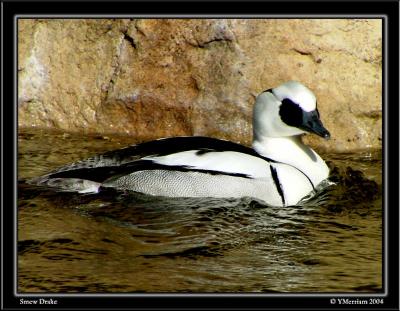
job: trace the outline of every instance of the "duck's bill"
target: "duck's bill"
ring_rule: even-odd
[[[319,124],[321,125],[316,125],[311,128],[310,129],[309,131],[318,135],[323,138],[327,140],[330,139],[330,135],[329,131],[325,129],[322,125],[322,123]]]
[[[330,134],[328,130],[324,127],[320,119],[319,118],[319,114],[317,110],[316,110],[303,114],[303,123],[301,127],[301,129],[302,129],[308,132],[316,134],[321,137],[325,139],[330,139]]]

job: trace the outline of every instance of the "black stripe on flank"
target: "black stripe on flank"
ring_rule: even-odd
[[[215,150],[204,148],[199,149],[201,150],[196,151],[196,153],[195,154],[199,156],[203,155],[210,152],[216,152]]]
[[[93,168],[83,168],[55,173],[50,175],[49,178],[76,178],[99,182],[103,182],[109,179],[115,179],[138,171],[155,170],[175,171],[186,172],[196,172],[213,175],[225,175],[246,178],[252,178],[246,174],[209,170],[205,170],[193,168],[189,166],[171,166],[159,164],[149,160],[139,160],[117,166],[108,166]]]
[[[270,169],[272,177],[278,192],[282,200],[283,207],[284,205],[285,207],[285,200],[283,190],[279,181],[279,179],[275,168],[271,165],[270,164]]]
[[[78,168],[64,171],[56,172],[48,175],[48,179],[59,178],[74,178],[92,181],[101,183],[111,177],[116,176],[123,176],[126,169],[123,169],[122,166],[102,166],[102,167],[82,168]]]
[[[247,178],[251,178],[248,174],[236,173],[220,171],[213,170],[199,169],[188,166],[178,166],[180,165],[173,166],[156,163],[150,160],[141,160],[134,163],[134,169],[130,173],[128,167],[128,174],[136,171],[153,170],[177,171],[184,172],[196,172],[213,175],[224,175],[238,177]]]

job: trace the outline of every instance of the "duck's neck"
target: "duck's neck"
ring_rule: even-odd
[[[329,169],[323,159],[312,149],[302,143],[300,134],[299,136],[281,137],[277,138],[273,137],[256,137],[253,142],[253,147],[257,153],[261,155],[282,163],[285,163],[295,167],[308,176],[314,186],[314,187],[329,176]]]

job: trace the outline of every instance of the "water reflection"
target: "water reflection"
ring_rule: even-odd
[[[20,292],[333,292],[374,292],[382,290],[382,220],[381,159],[379,153],[364,158],[358,154],[336,155],[324,155],[330,162],[334,184],[322,191],[319,196],[295,207],[279,208],[269,207],[250,198],[234,199],[196,198],[160,198],[109,189],[97,195],[61,193],[20,183],[18,193],[18,288]],[[23,133],[19,138],[19,179],[28,178],[42,174],[58,166],[95,154],[127,145],[123,140],[94,138],[82,144],[81,137],[65,137],[54,134]]]

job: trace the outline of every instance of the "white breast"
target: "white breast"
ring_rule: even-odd
[[[280,138],[270,138],[259,141],[255,141],[253,144],[253,148],[262,155],[275,160],[291,165],[307,175],[315,187],[329,176],[329,168],[320,156],[313,150],[309,147],[301,143],[300,137],[289,137],[284,139]]]
[[[283,206],[294,205],[298,203],[298,202],[311,192],[314,190],[313,186],[308,178],[302,173],[294,167],[290,165],[279,163],[273,163],[272,165],[276,170],[280,185],[281,186],[285,202],[284,202]]]

